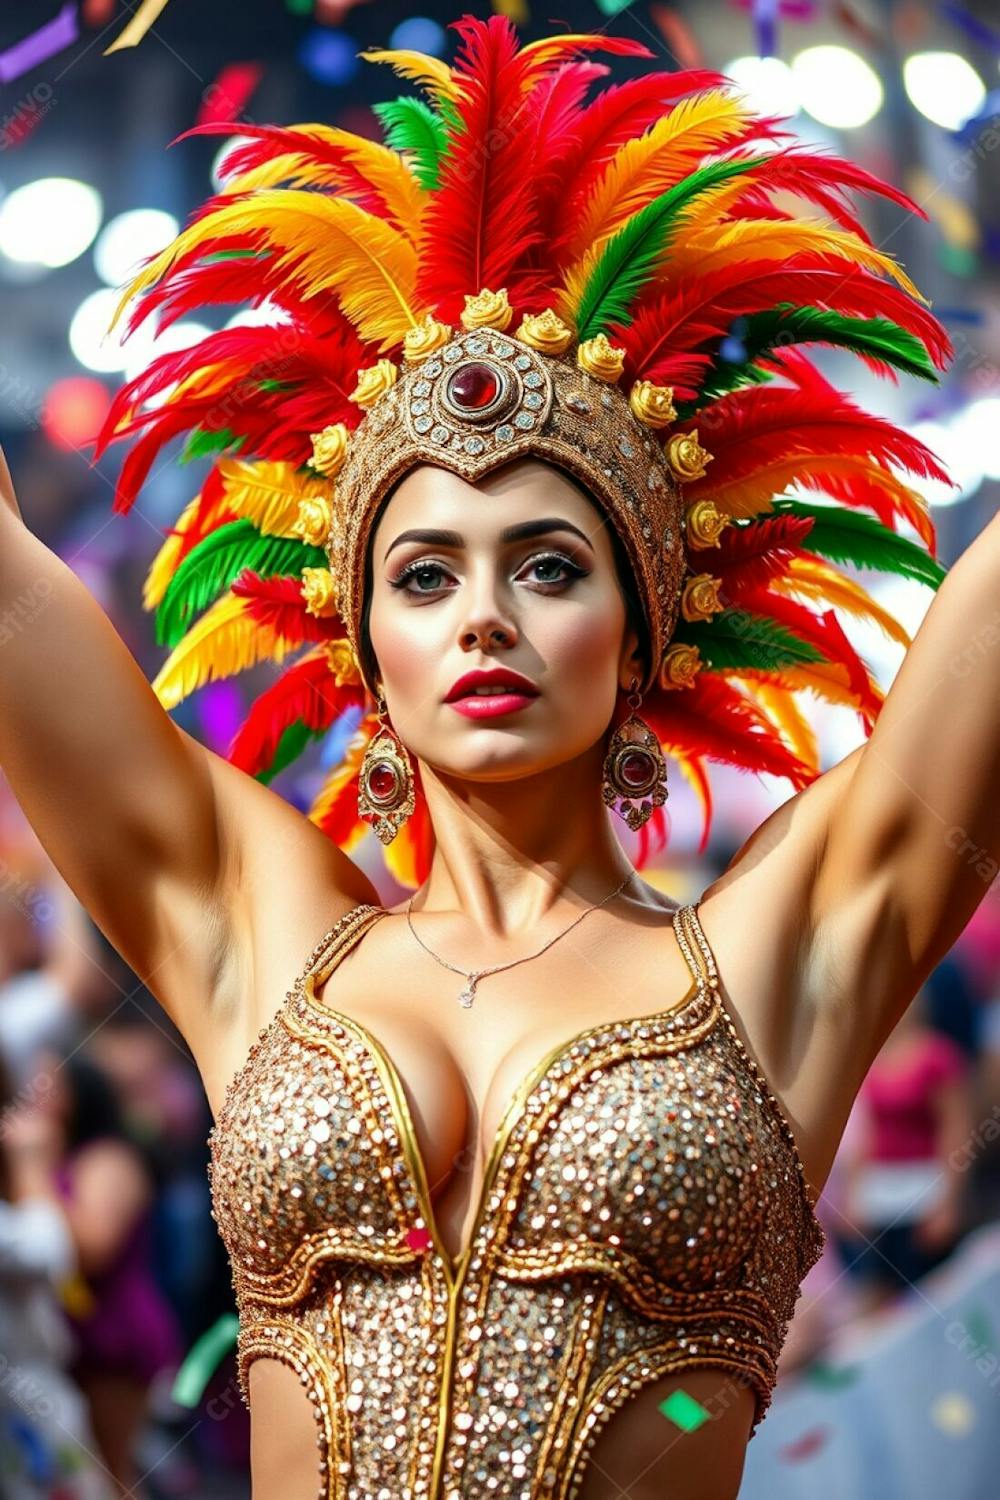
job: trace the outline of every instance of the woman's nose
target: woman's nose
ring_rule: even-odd
[[[459,632],[459,642],[463,650],[468,651],[479,649],[486,650],[508,648],[517,643],[517,630],[514,622],[494,608],[472,617],[466,619]]]

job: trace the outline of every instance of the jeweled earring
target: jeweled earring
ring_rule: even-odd
[[[614,731],[603,765],[601,792],[604,802],[621,816],[632,830],[636,830],[646,823],[655,808],[663,805],[668,797],[666,760],[657,737],[650,728],[636,713],[642,702],[637,680],[633,676],[628,702],[631,712],[628,719]]]
[[[371,824],[379,840],[388,845],[415,808],[413,769],[408,754],[389,724],[385,722],[386,706],[383,697],[379,692],[377,714],[380,725],[366,748],[359,773],[358,792],[358,810],[360,817]]]

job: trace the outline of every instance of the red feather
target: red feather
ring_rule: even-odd
[[[728,218],[748,217],[751,207],[763,208],[767,217],[775,214],[769,195],[778,190],[790,191],[818,205],[842,228],[855,233],[867,244],[873,243],[846,196],[846,192],[852,189],[888,198],[906,210],[927,218],[927,212],[903,191],[869,173],[860,166],[811,146],[794,143],[771,155],[769,160],[766,185],[750,182],[742,195],[731,205]]]
[[[702,670],[688,689],[655,690],[643,701],[643,715],[666,749],[676,748],[688,755],[699,755],[760,773],[786,777],[799,789],[815,778],[812,770],[776,737],[771,725],[753,701],[718,674]]]
[[[830,269],[803,255],[798,266],[775,269],[774,261],[759,261],[720,268],[689,284],[673,289],[653,291],[639,298],[630,324],[609,330],[611,341],[625,349],[624,376],[627,381],[643,378],[659,383],[671,383],[664,375],[673,356],[725,336],[737,317],[773,308],[779,302],[826,308],[850,317],[888,317],[922,340],[935,367],[943,369],[953,352],[947,333],[937,319],[904,291],[855,267],[848,273]],[[783,354],[796,355],[793,345]]]
[[[438,186],[425,214],[423,252],[417,283],[416,302],[434,308],[439,319],[457,324],[466,298],[484,288],[506,287],[510,301],[517,307],[539,289],[539,276],[527,265],[527,252],[541,239],[530,184],[534,162],[534,137],[522,88],[525,68],[513,28],[507,17],[492,15],[485,23],[469,16],[452,23],[463,38],[454,71],[465,97],[455,106],[465,125],[461,132],[451,131]]]
[[[363,704],[364,689],[348,682],[337,686],[324,651],[307,653],[255,699],[244,722],[234,738],[227,757],[233,764],[254,776],[273,763],[283,733],[290,725],[301,722],[317,734],[328,730],[343,710]]]
[[[687,491],[692,498],[709,493],[715,486],[752,475],[780,458],[798,453],[838,453],[869,458],[888,470],[894,465],[947,483],[949,477],[926,444],[881,417],[857,408],[849,397],[823,389],[752,386],[733,391],[712,404],[710,448],[715,458],[705,478],[692,482]],[[676,428],[683,432],[699,425],[697,414]]]
[[[716,547],[702,564],[695,562],[695,571],[703,570],[722,580],[718,595],[728,603],[739,604],[744,592],[764,587],[776,576],[787,576],[789,559],[803,555],[803,542],[815,525],[813,518],[784,514],[760,517],[749,523],[738,523],[725,528]]]
[[[248,608],[249,614],[281,636],[285,642],[293,645],[308,641],[318,642],[344,638],[345,626],[338,616],[318,616],[308,611],[301,590],[301,577],[281,574],[265,577],[248,567],[243,569],[231,585],[232,594],[252,600]]]
[[[828,609],[821,617],[795,599],[763,589],[746,589],[739,601],[740,607],[774,620],[819,649],[827,660],[841,664],[847,671],[850,686],[858,701],[857,707],[868,733],[879,710],[881,699],[873,685],[870,673],[842,630],[833,611]]]

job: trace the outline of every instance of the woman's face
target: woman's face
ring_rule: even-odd
[[[372,542],[372,587],[369,629],[389,719],[407,749],[437,770],[485,780],[509,780],[567,761],[589,749],[606,733],[618,695],[640,671],[636,633],[629,629],[608,528],[610,524],[569,476],[538,459],[518,459],[473,484],[435,465],[419,465],[402,479],[380,517]],[[499,699],[491,712],[481,696],[447,701],[459,680],[472,670],[505,668],[526,678],[534,693],[509,708]]]

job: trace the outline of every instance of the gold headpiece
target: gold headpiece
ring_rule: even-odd
[[[555,464],[581,482],[599,501],[622,539],[633,568],[650,634],[650,661],[646,686],[654,680],[677,616],[685,564],[680,488],[658,432],[674,416],[668,388],[637,380],[628,398],[614,384],[622,365],[603,335],[569,349],[570,329],[561,338],[553,310],[526,320],[515,335],[502,331],[510,310],[504,291],[466,298],[472,317],[485,302],[495,309],[494,322],[456,332],[440,324],[446,340],[398,370],[385,360],[375,367],[379,388],[359,425],[350,433],[341,423],[314,436],[314,465],[333,479],[335,488],[328,545],[332,577],[337,581],[337,606],[358,659],[366,546],[380,504],[397,479],[421,461],[444,467],[472,482],[517,457],[532,455]],[[328,457],[331,450],[342,456],[331,475]],[[372,383],[361,380],[358,387],[367,399]]]

